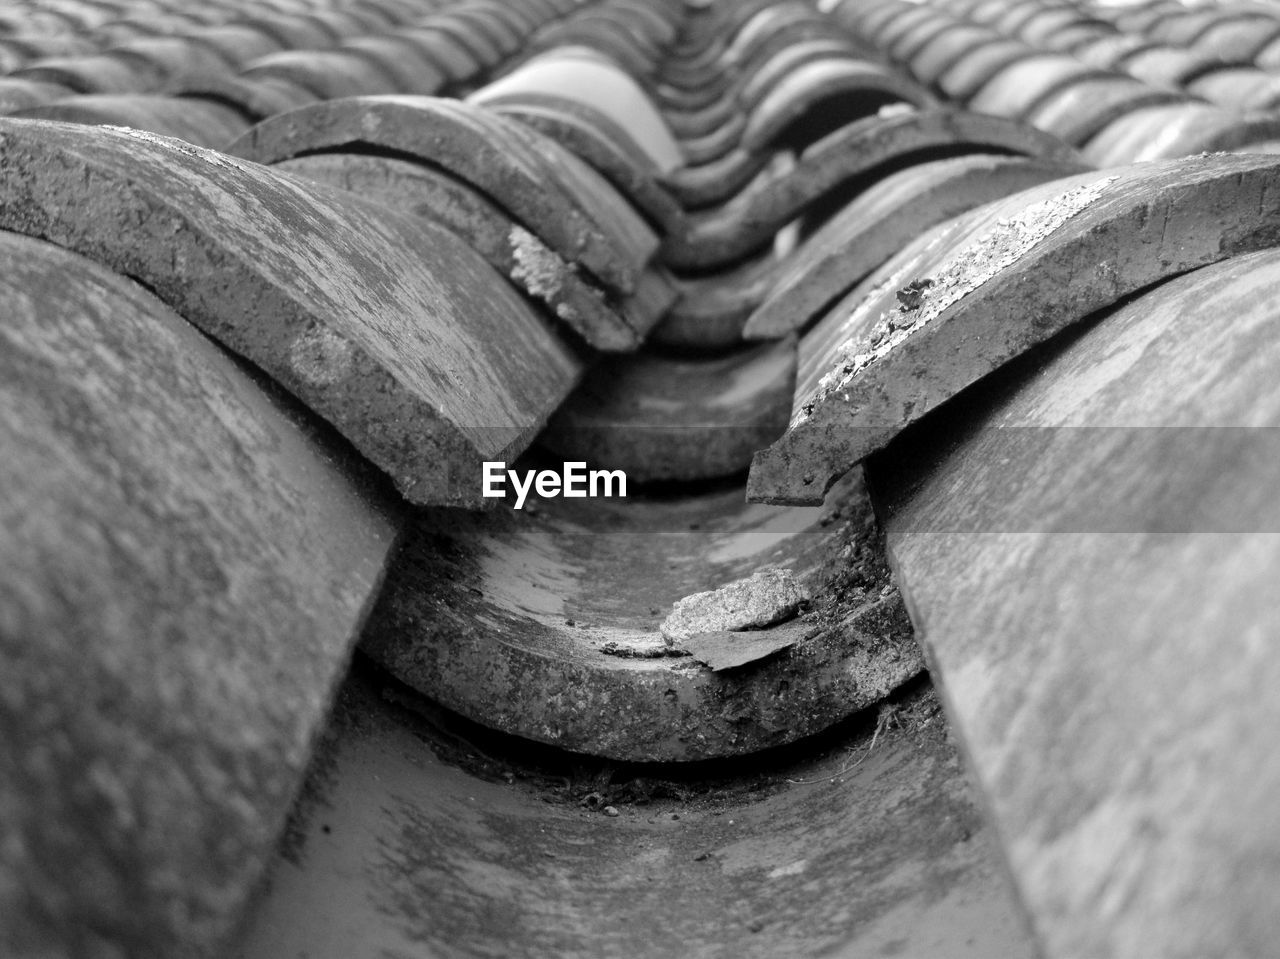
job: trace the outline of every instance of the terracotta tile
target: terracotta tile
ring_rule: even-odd
[[[873,116],[847,125],[809,147],[800,157],[794,171],[758,180],[720,208],[691,215],[686,236],[670,238],[664,246],[663,257],[675,269],[707,268],[730,262],[764,245],[781,227],[833,189],[883,165],[907,162],[910,155],[926,149],[963,145],[971,149],[993,148],[1049,158],[1072,159],[1073,151],[1064,144],[1028,126],[993,117],[942,109],[908,112],[886,117]]]
[[[47,105],[13,112],[14,117],[38,118],[94,125],[113,124],[178,138],[198,146],[223,147],[251,126],[244,116],[230,107],[212,102],[194,102],[152,95],[136,94],[132,95],[98,95],[66,98]]]
[[[1277,658],[1267,638],[1280,617],[1270,579],[1277,562],[1277,420],[1275,308],[1280,261],[1274,250],[1205,267],[1157,286],[1009,376],[935,424],[947,447],[924,447],[926,434],[907,438],[874,474],[888,521],[889,552],[964,746],[1000,831],[1010,869],[1047,956],[1174,954],[1205,956],[1265,954],[1279,929],[1272,903],[1277,845],[1274,810]]]
[[[578,262],[610,289],[623,295],[633,290],[642,264],[620,248],[616,240],[605,234],[579,196],[564,190],[547,189],[549,178],[543,158],[531,152],[526,142],[514,139],[499,117],[477,108],[438,98],[412,97],[379,97],[318,103],[286,115],[269,118],[228,148],[233,153],[263,163],[272,163],[305,152],[328,150],[356,143],[387,149],[439,166],[466,181],[499,204],[570,262]]]
[[[632,327],[622,306],[582,279],[567,263],[475,190],[437,170],[398,159],[367,154],[326,153],[308,155],[277,163],[272,168],[347,190],[401,212],[409,212],[445,226],[474,249],[517,288],[545,307],[549,315],[570,327],[596,349],[615,352],[633,350],[641,344],[641,331],[649,329],[640,317]]]
[[[1134,165],[1056,181],[989,205],[921,237],[865,281],[853,312],[833,311],[803,341],[794,414],[786,436],[754,459],[747,495],[755,501],[801,503],[820,502],[826,483],[889,441],[905,427],[990,372],[1059,331],[1132,292],[1177,273],[1272,244],[1270,193],[1280,162],[1272,157],[1223,155]]]
[[[313,743],[392,548],[399,520],[350,468],[352,459],[142,287],[79,256],[26,237],[1,232],[6,310],[0,337],[0,427],[5,446],[0,532],[5,554],[24,558],[8,566],[0,592],[6,626],[0,657],[5,735],[0,746],[0,803],[5,809],[6,850],[0,870],[0,939],[7,954],[217,955],[258,885],[305,770]]]
[[[752,752],[765,745],[794,741],[894,689],[923,668],[898,595],[884,578],[860,476],[836,489],[828,509],[779,511],[744,505],[738,488],[667,501],[656,499],[580,508],[578,500],[542,499],[536,508],[469,513],[436,510],[420,512],[365,633],[361,648],[410,687],[489,726],[563,748],[626,760],[684,760]],[[675,601],[691,592],[718,587],[779,560],[818,591],[831,579],[849,579],[848,556],[866,558],[866,568],[826,611],[797,620],[813,632],[790,648],[743,670],[718,674],[685,656],[669,656],[658,626]],[[792,695],[777,695],[782,682]]]
[[[678,358],[645,354],[607,359],[593,367],[580,386],[554,414],[541,441],[558,456],[567,460],[584,460],[592,468],[622,469],[632,483],[699,480],[733,475],[746,469],[754,452],[779,437],[786,426],[795,380],[795,340],[783,340],[721,357]]]
[[[776,270],[767,296],[753,312],[743,332],[747,339],[772,339],[806,327],[861,280],[927,230],[975,207],[1052,180],[1084,172],[1084,164],[1055,160],[1037,160],[978,153],[913,165],[876,183],[834,215]]]
[[[513,456],[526,445],[574,383],[582,367],[576,356],[473,250],[440,227],[353,197],[173,141],[101,128],[12,120],[0,124],[0,161],[8,172],[1,225],[48,238],[141,278],[191,321],[271,374],[388,473],[404,495],[415,502],[479,503],[479,463]]]

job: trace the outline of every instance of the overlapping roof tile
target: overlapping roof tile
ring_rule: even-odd
[[[1280,932],[1267,908],[1279,842],[1265,815],[1280,779],[1271,755],[1274,606],[1274,285],[1280,175],[1280,14],[1259,3],[1060,0],[272,0],[25,0],[0,13],[0,255],[3,259],[0,553],[0,952],[14,957],[232,955],[345,676],[355,691],[368,670],[422,712],[433,702],[504,735],[617,763],[678,764],[794,747],[891,695],[931,666],[1042,954],[1263,954]],[[498,908],[469,877],[435,926],[401,890],[344,866],[334,874],[415,940],[466,956],[493,947],[472,912]],[[497,505],[483,490],[483,463],[503,467],[580,466],[629,483],[626,497],[561,498],[541,489]],[[777,579],[800,598],[761,620],[688,636],[662,629],[670,610],[742,595]],[[847,876],[827,862],[806,904],[779,893],[788,915],[821,915],[826,943],[873,947],[872,923],[826,909]],[[539,956],[563,946],[623,954],[594,919],[557,940],[524,911],[507,924]],[[935,883],[976,883],[981,855],[944,881],[935,867],[965,842],[943,836],[936,859],[895,891],[919,911]],[[425,868],[379,784],[376,841],[406,875]],[[346,742],[345,791],[377,765],[347,716],[330,728]],[[768,874],[775,891],[823,857],[813,849]],[[512,853],[506,882],[536,886],[545,871]],[[421,797],[403,807],[440,833],[444,807]],[[779,939],[730,937],[743,955],[778,955]],[[448,863],[474,833],[465,827],[431,846]],[[814,841],[790,806],[779,833]],[[939,809],[954,780],[923,776]],[[746,842],[781,846],[758,816]],[[889,895],[858,905],[883,920]]]

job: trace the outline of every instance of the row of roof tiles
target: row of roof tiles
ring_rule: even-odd
[[[16,66],[0,86],[15,117],[0,121],[0,219],[16,270],[10,429],[57,438],[44,465],[17,464],[12,481],[56,533],[14,543],[48,565],[20,590],[17,654],[43,656],[10,670],[9,804],[30,812],[13,833],[17,942],[72,935],[87,948],[158,954],[213,948],[241,911],[299,777],[333,683],[372,607],[366,649],[403,680],[466,714],[525,736],[619,758],[684,759],[748,751],[798,738],[873,701],[923,667],[892,586],[869,582],[777,639],[753,669],[719,674],[660,640],[661,594],[720,583],[776,559],[829,590],[852,551],[876,549],[856,463],[972,383],[1061,330],[1177,273],[1272,246],[1276,164],[1270,157],[1209,157],[1097,172],[1092,166],[1219,146],[1270,145],[1272,119],[1238,116],[1133,75],[1091,67],[1104,37],[1138,24],[1053,3],[1014,19],[986,5],[832,4],[497,4],[468,0],[428,11],[409,3],[166,11],[69,3],[14,22]],[[407,521],[403,503],[478,506],[479,463],[518,456],[540,436],[556,455],[630,470],[637,481],[698,481],[740,474],[758,448],[748,492],[764,501],[817,502],[843,474],[827,509],[741,556],[729,544],[763,530],[761,513],[717,503],[676,584],[656,570],[636,584],[633,556],[571,511],[524,520],[426,511]],[[132,901],[88,907],[97,885],[68,885],[64,864],[77,842],[93,850],[94,875],[116,875],[119,849],[142,857]],[[35,393],[120,418],[96,427],[121,445],[135,419],[157,424],[90,467],[91,431],[74,412],[43,425],[26,411]],[[103,671],[48,695],[45,676],[75,676],[76,644],[32,641],[43,629],[72,637],[106,604],[104,654],[81,665]],[[169,580],[208,595],[216,608],[201,625],[161,616],[155,596]],[[228,527],[216,537],[196,526],[205,559],[163,560],[193,516],[216,508]],[[542,536],[529,565],[553,571],[559,602],[528,598],[549,586],[491,560],[527,551]],[[209,373],[181,375],[185,321],[237,356],[191,347]],[[242,556],[265,560],[276,575],[261,600],[244,594]],[[281,622],[291,608],[316,611],[313,645],[298,648]],[[174,699],[207,704],[202,725],[175,730],[164,721]],[[1154,4],[1143,29],[1171,45],[1184,18]],[[143,361],[145,389],[130,374],[131,336],[173,345]],[[57,578],[79,584],[59,624],[41,604]],[[177,750],[180,788],[155,787],[153,769]],[[252,666],[297,656],[296,687]],[[680,513],[662,510],[613,522],[654,531]],[[599,619],[599,629],[564,622],[564,595]],[[22,374],[61,354],[56,389]],[[233,450],[234,467],[200,466],[205,448]],[[1173,115],[1181,126],[1154,149],[1150,129]],[[66,272],[83,272],[88,287],[56,289]],[[68,786],[69,763],[98,772]],[[79,698],[89,687],[105,693],[87,713]],[[54,728],[61,752],[52,757],[39,738]],[[205,736],[209,726],[233,731],[230,745]],[[110,323],[124,309],[146,330]],[[104,363],[116,381],[79,375]],[[85,315],[80,333],[53,319]],[[120,572],[121,552],[147,573]]]

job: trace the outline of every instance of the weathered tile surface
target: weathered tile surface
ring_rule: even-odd
[[[882,165],[906,162],[911,155],[936,148],[968,148],[975,152],[1006,152],[1066,161],[1077,159],[1074,150],[1034,128],[1007,120],[945,109],[937,109],[871,117],[850,123],[802,151],[793,170],[771,177],[760,177],[726,204],[691,216],[686,235],[669,239],[664,247],[664,259],[675,268],[709,268],[729,263],[766,243],[782,227],[834,188]]]
[[[1090,329],[975,396],[967,406],[899,444],[871,473],[885,503],[890,556],[938,682],[995,820],[1017,885],[1048,956],[1242,957],[1271,955],[1280,936],[1274,873],[1280,857],[1274,798],[1280,787],[1274,732],[1280,724],[1280,656],[1273,641],[1280,615],[1274,572],[1280,561],[1280,394],[1275,373],[1280,357],[1276,310],[1280,255],[1269,252],[1226,261],[1169,281],[1097,321]]]
[[[221,149],[250,127],[248,120],[234,107],[207,100],[195,101],[161,96],[132,94],[128,95],[98,95],[64,98],[52,103],[13,112],[13,116],[89,124],[126,126],[150,132],[178,138],[198,146]]]
[[[981,208],[927,234],[870,276],[852,296],[853,310],[836,308],[803,339],[793,420],[785,436],[754,459],[747,496],[765,502],[813,503],[821,500],[826,484],[892,438],[898,431],[1013,357],[1100,308],[1159,279],[1236,254],[1274,245],[1280,237],[1275,225],[1280,202],[1280,158],[1220,155],[1132,166],[1055,181]]]
[[[641,354],[606,359],[590,371],[580,386],[554,414],[541,441],[559,457],[588,462],[594,468],[623,469],[634,482],[708,479],[739,474],[749,465],[752,454],[778,437],[785,428],[795,381],[796,345],[793,337],[722,356],[683,358]]]
[[[622,803],[614,819],[581,807],[570,789],[555,783],[552,797],[513,754],[509,781],[471,775],[448,758],[458,742],[409,710],[386,702],[375,686],[352,683],[315,784],[320,803],[302,823],[299,853],[279,862],[276,879],[236,959],[347,959],[364,954],[509,955],[514,943],[526,959],[669,959],[673,956],[730,955],[744,959],[814,956],[849,959],[892,954],[969,959],[1030,959],[1035,951],[1003,878],[991,832],[939,716],[918,732],[888,729],[869,750],[870,731],[821,753],[804,750],[751,763],[751,775],[778,783],[776,790],[736,792],[732,778],[694,805],[656,797],[645,805]],[[618,776],[604,791],[623,792],[627,781]]]
[[[389,96],[323,102],[265,120],[228,148],[229,152],[262,163],[273,163],[302,153],[328,151],[357,144],[401,153],[420,161],[437,165],[480,189],[571,262],[578,262],[612,290],[624,294],[633,290],[642,264],[634,261],[608,236],[578,196],[552,186],[543,159],[512,137],[499,118],[477,107],[440,98]]]
[[[403,682],[450,708],[496,729],[579,752],[625,760],[678,761],[743,754],[802,738],[878,700],[921,670],[920,654],[896,591],[889,582],[860,474],[845,479],[822,510],[784,510],[743,504],[740,487],[697,495],[616,500],[539,499],[518,512],[508,509],[465,514],[455,510],[426,510],[419,515],[368,625],[361,648]],[[786,566],[819,598],[796,622],[806,631],[791,647],[737,670],[715,673],[687,656],[674,656],[658,629],[675,602],[690,593],[713,589],[749,575],[764,565]]]
[[[388,473],[405,496],[417,502],[479,503],[481,461],[515,457],[572,387],[582,363],[545,320],[502,281],[479,255],[440,227],[359,198],[170,140],[125,131],[28,121],[0,122],[0,226],[49,239],[140,278],[192,322],[275,377]]]
[[[590,285],[558,254],[469,185],[437,169],[391,157],[360,153],[319,153],[274,163],[274,169],[344,189],[398,211],[411,212],[449,228],[512,283],[598,350],[624,353],[639,347],[646,318],[627,316],[625,303]]]
[[[553,97],[526,95],[489,101],[488,107],[495,112],[515,119],[565,146],[595,168],[663,235],[684,230],[684,218],[682,208],[665,188],[658,184],[658,170],[650,166],[647,159],[625,129],[588,110],[569,105]]]
[[[10,957],[78,956],[133,957],[214,956],[260,878],[309,757],[312,742],[381,577],[399,521],[344,468],[353,460],[257,385],[227,356],[141,287],[73,254],[33,239],[0,232],[0,447],[0,567],[0,953]]]
[[[839,296],[926,230],[970,209],[1056,178],[1084,172],[1084,165],[1060,160],[1039,160],[979,153],[913,165],[868,187],[807,239],[776,272],[766,297],[750,315],[742,334],[748,339],[769,339],[804,328]]]

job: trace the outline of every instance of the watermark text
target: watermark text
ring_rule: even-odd
[[[526,470],[522,477],[519,471],[507,469],[503,461],[485,461],[483,465],[483,498],[502,498],[506,495],[508,481],[516,496],[514,509],[522,509],[531,490],[544,498],[564,497],[568,498],[627,497],[627,477],[623,470],[587,470],[586,462],[565,462],[560,472],[553,470]]]

